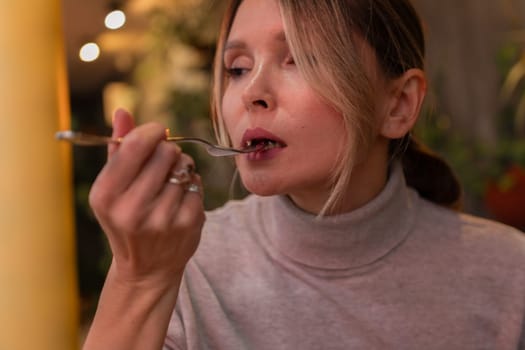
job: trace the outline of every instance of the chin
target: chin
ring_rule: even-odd
[[[254,194],[261,197],[267,197],[281,194],[274,191],[260,191],[247,189],[249,193]]]
[[[283,192],[279,190],[280,186],[279,186],[273,181],[267,178],[263,178],[256,176],[252,176],[246,177],[241,175],[242,183],[247,190],[251,193],[261,196],[269,196],[281,194]]]

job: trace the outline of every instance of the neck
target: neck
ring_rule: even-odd
[[[326,215],[336,215],[352,211],[363,206],[377,196],[382,190],[387,182],[388,174],[388,166],[386,146],[379,142],[374,145],[364,161],[360,162],[353,167],[348,184],[343,192],[340,200],[337,204],[334,209],[328,211]],[[326,188],[319,191],[307,191],[287,195],[296,206],[309,213],[317,215],[322,211],[332,191],[332,188]]]
[[[319,218],[296,207],[288,198],[277,196],[264,202],[264,207],[257,206],[257,210],[253,214],[261,224],[262,230],[272,246],[285,256],[304,265],[324,269],[346,269],[369,265],[392,252],[408,235],[417,214],[416,194],[406,186],[401,164],[396,163],[392,166],[390,175],[383,189],[378,195],[363,206],[349,213]]]

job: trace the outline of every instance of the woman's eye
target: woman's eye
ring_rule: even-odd
[[[246,68],[234,67],[230,67],[232,68],[225,68],[227,75],[233,78],[239,77],[243,75],[247,70]]]

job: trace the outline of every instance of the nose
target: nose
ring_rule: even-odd
[[[271,73],[269,69],[261,66],[256,70],[254,71],[243,91],[242,95],[242,99],[246,109],[252,111],[260,109],[263,110],[270,110],[274,108],[275,104],[275,99],[271,82]]]

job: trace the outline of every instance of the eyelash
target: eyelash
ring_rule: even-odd
[[[245,68],[236,67],[233,67],[229,68],[225,68],[225,71],[228,76],[232,78],[242,77],[241,76],[248,70]]]
[[[224,69],[225,71],[227,76],[233,79],[238,78],[245,74],[248,70],[247,68],[237,67],[225,67]],[[285,63],[288,64],[295,65],[295,61],[293,57],[291,55],[286,61]]]

